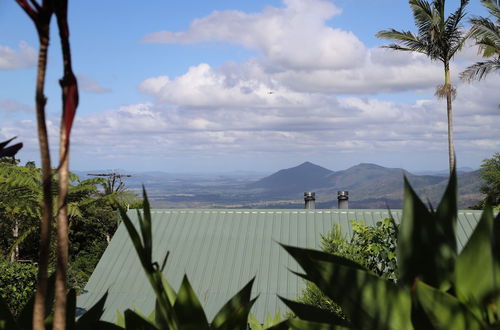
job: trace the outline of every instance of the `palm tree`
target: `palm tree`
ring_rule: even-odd
[[[489,12],[495,19],[495,21],[490,20],[489,18],[477,17],[470,20],[473,25],[470,34],[475,39],[481,53],[484,58],[492,58],[489,60],[478,62],[468,67],[465,71],[460,74],[461,79],[469,82],[473,80],[482,80],[486,75],[492,71],[500,69],[500,0],[482,0],[481,3],[487,8]]]
[[[435,95],[441,98],[446,98],[447,104],[448,134],[449,158],[450,174],[455,166],[455,159],[453,137],[452,100],[456,94],[455,88],[451,85],[450,72],[450,62],[457,51],[461,49],[465,40],[464,33],[460,24],[465,15],[465,8],[470,0],[461,0],[459,8],[455,11],[445,18],[445,0],[434,0],[430,3],[425,0],[410,0],[409,4],[412,11],[415,23],[419,32],[415,34],[409,31],[398,31],[394,29],[381,31],[377,33],[377,37],[392,40],[396,43],[383,47],[397,50],[415,52],[424,54],[434,61],[441,61],[443,64],[445,77],[443,85],[437,87]]]

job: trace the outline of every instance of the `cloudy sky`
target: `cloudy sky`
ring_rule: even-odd
[[[374,38],[377,31],[389,28],[414,30],[408,2],[400,0],[265,0],[105,1],[70,1],[70,23],[74,68],[79,80],[81,100],[73,130],[71,167],[78,170],[93,169],[158,170],[176,172],[272,171],[310,161],[334,170],[339,170],[364,162],[413,170],[446,169],[448,165],[445,102],[434,97],[434,88],[443,81],[442,65],[412,53],[398,53],[380,48],[386,41]],[[39,159],[35,128],[34,95],[38,40],[32,23],[14,1],[0,0],[0,141],[16,135],[26,145],[19,155],[23,161]],[[458,73],[477,59],[475,48],[468,47],[456,57],[452,67],[452,78],[458,93],[454,103],[455,137],[458,166],[478,168],[482,160],[500,151],[500,115],[499,74],[491,74],[485,81],[466,84],[459,81]],[[46,90],[48,118],[55,163],[60,105],[59,82],[62,66],[56,28],[53,24]],[[476,15],[487,15],[477,0],[467,11]],[[457,7],[459,0],[447,0],[448,10]]]

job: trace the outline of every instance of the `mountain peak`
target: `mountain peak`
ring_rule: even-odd
[[[291,185],[304,191],[316,187],[321,186],[324,181],[325,177],[334,172],[325,168],[307,161],[299,165],[291,168],[281,170],[250,185],[256,188],[263,188],[276,190],[277,189],[291,189]]]

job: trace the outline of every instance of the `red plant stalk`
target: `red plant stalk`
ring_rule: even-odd
[[[57,225],[57,258],[55,292],[55,304],[53,330],[62,330],[66,329],[66,308],[68,253],[69,248],[68,231],[68,219],[66,199],[68,191],[69,171],[69,165],[70,135],[72,125],[78,104],[78,91],[76,78],[72,70],[70,45],[69,40],[69,29],[67,21],[67,0],[58,0],[55,6],[55,13],[57,18],[62,50],[64,75],[60,82],[62,93],[63,108],[60,129],[60,148],[59,152],[60,162],[58,169],[59,185]]]
[[[45,116],[45,112],[46,98],[44,92],[48,49],[49,43],[50,21],[53,13],[49,3],[44,0],[40,6],[35,0],[31,1],[31,5],[25,0],[15,0],[31,19],[34,23],[37,30],[40,45],[39,47],[36,92],[36,107],[37,127],[41,158],[42,170],[42,183],[43,199],[41,203],[42,213],[40,228],[39,257],[39,263],[37,279],[37,287],[33,311],[33,329],[38,330],[45,330],[44,322],[46,313],[45,306],[45,298],[47,294],[48,274],[48,269],[50,249],[52,212],[52,189],[51,184],[52,176],[48,137]]]

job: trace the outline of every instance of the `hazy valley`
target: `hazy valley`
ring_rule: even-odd
[[[153,172],[131,173],[131,177],[124,179],[127,187],[138,194],[144,183],[153,206],[157,208],[303,208],[303,192],[308,191],[315,191],[317,208],[337,208],[337,190],[349,190],[349,207],[354,208],[402,208],[403,176],[405,175],[424,201],[436,205],[446,186],[447,180],[445,173],[437,172],[424,175],[413,174],[398,168],[387,168],[373,164],[360,164],[341,171],[333,171],[309,162],[306,162],[295,167],[281,170],[267,176],[257,173],[232,173],[221,175],[170,174],[163,172]],[[459,207],[464,208],[475,204],[484,197],[479,192],[481,181],[478,171],[463,169],[458,171],[459,195]],[[82,171],[80,175],[85,176]]]

